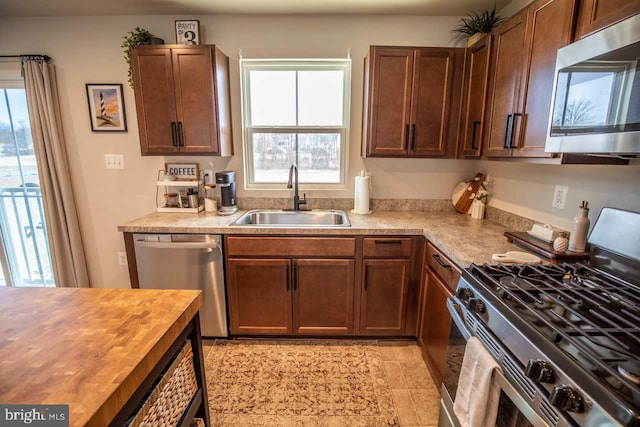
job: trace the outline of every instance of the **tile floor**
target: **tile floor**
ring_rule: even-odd
[[[399,422],[401,426],[437,426],[439,411],[439,391],[430,374],[422,358],[421,352],[415,341],[378,341],[377,344]],[[285,426],[304,426],[353,425],[353,417],[346,417],[340,422],[340,417],[324,417],[320,416],[306,417],[266,417],[260,425]],[[215,341],[207,340],[203,342],[205,359],[210,354]],[[207,379],[211,380],[211,374],[207,371]],[[211,419],[215,426],[215,419]]]

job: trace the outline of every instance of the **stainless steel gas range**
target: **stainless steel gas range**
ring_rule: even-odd
[[[592,427],[621,426],[640,427],[640,214],[604,207],[589,238],[592,248],[592,256],[589,264],[539,265],[473,265],[463,272],[454,297],[447,302],[453,319],[447,356],[447,364],[442,390],[440,425],[459,425],[452,409],[466,341],[470,336],[478,337],[502,369],[494,373],[493,381],[500,386],[501,392],[497,426],[577,426]]]

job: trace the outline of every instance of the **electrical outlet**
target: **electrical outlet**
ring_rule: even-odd
[[[122,154],[105,154],[105,165],[107,169],[124,169],[124,159]]]
[[[213,170],[204,170],[205,180],[204,184],[207,185],[214,185],[215,183],[215,177],[213,173]]]
[[[565,208],[566,201],[569,188],[568,186],[557,185],[556,184],[552,203],[552,207],[561,209]]]
[[[126,253],[127,252],[117,252],[118,261],[119,265],[123,266],[127,266],[128,264]]]

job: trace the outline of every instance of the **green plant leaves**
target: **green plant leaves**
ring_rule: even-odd
[[[466,16],[461,18],[459,25],[455,27],[452,31],[454,35],[453,40],[456,45],[465,42],[471,36],[478,33],[489,33],[502,22],[505,20],[499,16],[494,7],[491,11],[486,10],[482,12],[469,12]]]
[[[121,47],[124,53],[124,57],[128,65],[128,82],[130,87],[133,88],[132,74],[130,52],[133,47],[140,45],[148,45],[152,43],[152,40],[155,36],[145,29],[137,27],[132,31],[130,31],[123,37],[123,41]]]

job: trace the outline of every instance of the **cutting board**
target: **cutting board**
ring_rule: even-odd
[[[509,251],[503,254],[492,254],[492,260],[497,262],[504,263],[512,263],[521,264],[525,263],[530,264],[538,264],[542,261],[540,257],[531,254],[527,252],[513,251]]]
[[[467,214],[475,197],[474,196],[477,192],[484,178],[483,173],[477,173],[472,180],[458,184],[454,189],[452,197],[452,201],[454,205],[455,210],[461,213]]]

